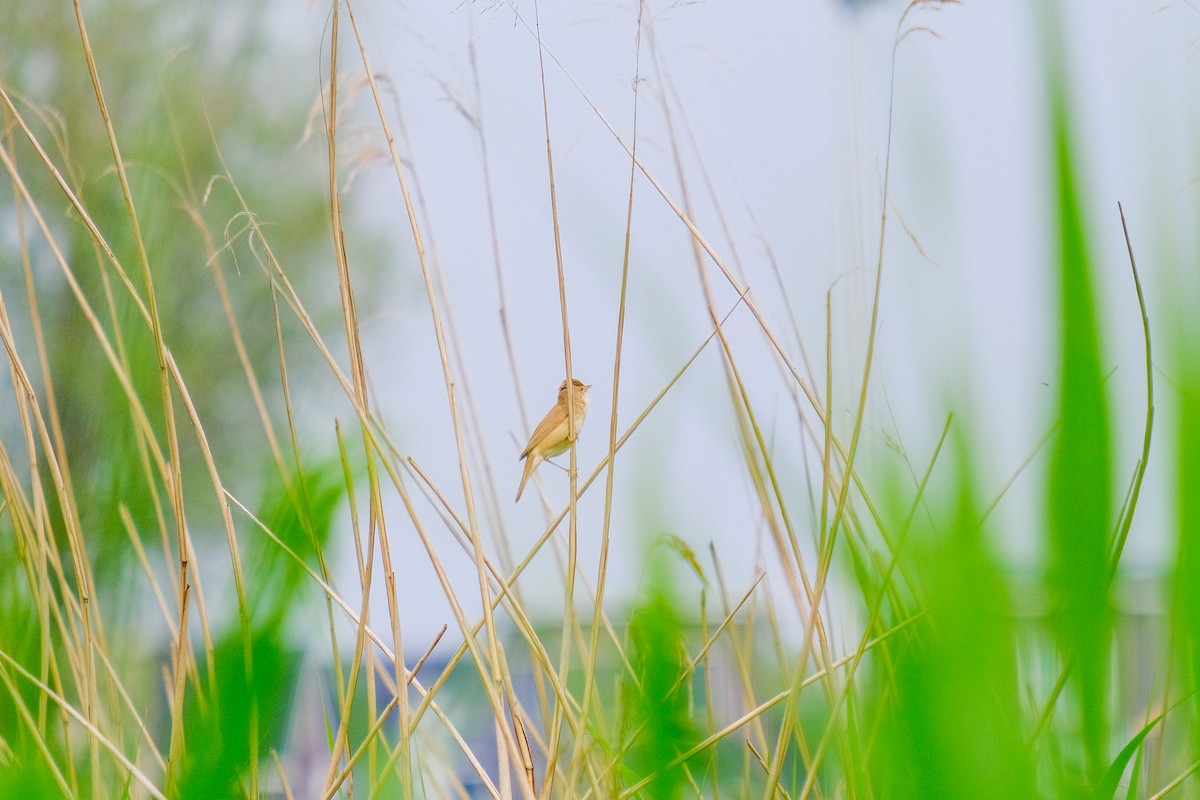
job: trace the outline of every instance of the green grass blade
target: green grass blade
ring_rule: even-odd
[[[1120,780],[1129,762],[1137,754],[1140,760],[1142,744],[1146,737],[1166,715],[1166,711],[1158,715],[1148,722],[1122,749],[1109,767],[1096,793],[1097,798],[1111,798],[1116,794]],[[1137,771],[1135,769],[1135,780],[1131,781],[1130,791],[1132,796],[1136,796],[1136,777]]]
[[[1185,679],[1187,687],[1200,687],[1200,590],[1200,508],[1200,502],[1196,490],[1200,483],[1200,381],[1193,366],[1185,376],[1179,404],[1179,427],[1176,472],[1176,525],[1177,553],[1173,577],[1172,621],[1182,655],[1181,663],[1188,672]],[[1193,694],[1195,705],[1193,741],[1200,744],[1200,696]]]
[[[1058,311],[1060,318],[1059,382],[1059,431],[1052,452],[1048,478],[1048,520],[1050,552],[1050,589],[1058,604],[1053,613],[1053,627],[1065,659],[1075,666],[1083,748],[1090,773],[1095,776],[1107,761],[1109,652],[1112,620],[1108,601],[1113,499],[1111,489],[1112,462],[1108,405],[1104,392],[1097,305],[1076,170],[1065,69],[1056,57],[1061,50],[1057,25],[1051,25],[1046,40],[1053,158],[1055,221],[1057,240]],[[1046,17],[1056,17],[1053,8]]]

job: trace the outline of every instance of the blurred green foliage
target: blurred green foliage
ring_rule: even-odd
[[[190,693],[184,705],[185,755],[172,795],[187,800],[239,796],[238,786],[257,761],[281,748],[288,726],[292,695],[302,653],[286,646],[280,635],[279,621],[258,627],[253,633],[248,647],[240,631],[232,630],[217,644],[212,672],[201,679],[203,691]]]
[[[685,763],[675,763],[677,759],[699,741],[700,735],[691,711],[692,671],[684,636],[685,631],[673,595],[672,581],[662,548],[655,548],[651,554],[648,583],[644,596],[630,615],[627,632],[633,672],[622,685],[621,708],[625,743],[623,765],[630,785],[653,776],[640,796],[665,799],[681,797],[686,784]]]
[[[902,555],[917,576],[925,596],[926,613],[910,628],[887,640],[881,658],[892,668],[876,671],[876,693],[883,716],[878,750],[873,759],[873,774],[880,796],[895,798],[1034,798],[1040,796],[1023,739],[1024,724],[1018,687],[1016,645],[1006,581],[984,535],[969,446],[961,435],[954,472],[958,496],[955,508],[933,509],[934,516],[917,515],[911,545]]]
[[[318,569],[317,552],[328,542],[335,508],[342,498],[340,472],[322,466],[292,474],[271,456],[264,424],[288,442],[279,365],[286,358],[294,403],[314,370],[324,368],[307,334],[286,312],[277,326],[269,250],[319,325],[341,319],[337,292],[328,290],[329,238],[322,135],[305,142],[310,109],[321,95],[321,72],[295,67],[317,63],[266,4],[225,1],[187,5],[135,0],[81,4],[99,80],[129,179],[138,228],[125,202],[71,3],[9,3],[0,12],[0,82],[29,131],[26,135],[12,112],[0,107],[0,144],[12,155],[17,175],[0,186],[0,297],[49,430],[43,443],[14,412],[0,414],[0,433],[17,475],[27,474],[29,503],[43,502],[52,545],[45,552],[13,524],[14,495],[0,521],[0,649],[79,706],[89,690],[72,684],[86,671],[66,648],[83,640],[71,593],[90,596],[82,612],[103,622],[98,647],[137,694],[133,705],[152,716],[163,701],[161,627],[149,580],[170,597],[181,532],[153,449],[168,459],[167,408],[177,427],[183,524],[199,552],[226,547],[220,507],[228,502],[213,485],[200,441],[209,448],[224,485],[248,502],[263,495],[263,517],[304,562]],[[184,694],[185,763],[174,767],[179,796],[224,797],[282,740],[299,657],[283,635],[305,584],[299,566],[262,537],[246,536],[252,625],[243,629],[232,611],[214,635],[215,650]],[[6,669],[0,687],[0,797],[56,796],[60,779],[85,796],[106,776],[93,774],[88,751],[64,742],[60,709],[24,677]],[[153,292],[165,343],[187,387],[162,393],[158,349],[143,311]],[[224,615],[230,577],[228,556],[205,574],[209,602]],[[65,521],[77,515],[90,575],[79,575]],[[56,170],[113,253],[111,260],[54,177]],[[115,721],[109,735],[129,736],[135,759],[140,730]],[[107,339],[132,388],[127,392],[100,343]],[[369,290],[373,277],[363,257],[360,287]],[[144,566],[129,536],[142,539],[148,564]],[[47,219],[47,235],[34,224],[34,209]],[[256,406],[251,380],[262,390],[264,412]],[[26,186],[33,209],[15,188],[15,177]],[[187,403],[193,404],[203,432],[189,421]],[[152,289],[139,263],[144,247]],[[120,787],[108,786],[96,796],[120,795]],[[139,426],[140,412],[149,420],[149,437]],[[250,534],[253,526],[242,517],[235,525]],[[28,137],[47,151],[47,165]],[[116,704],[103,711],[123,720]],[[302,458],[285,450],[284,463]]]
[[[257,619],[281,620],[293,606],[294,601],[310,579],[295,558],[284,551],[280,544],[311,568],[318,569],[331,538],[334,514],[338,506],[345,498],[345,486],[341,482],[340,466],[332,461],[315,465],[301,472],[287,484],[279,479],[270,480],[258,519],[279,539],[278,543],[261,534],[254,536],[247,568],[254,579],[249,587],[249,604]]]
[[[314,267],[329,261],[321,162],[304,156],[305,149],[321,146],[320,139],[302,146],[307,110],[319,95],[320,75],[299,81],[288,64],[303,56],[268,15],[268,5],[219,2],[191,6],[119,0],[83,7],[103,91],[130,180],[167,346],[179,365],[222,473],[229,481],[258,475],[264,462],[246,459],[247,436],[266,442],[217,288],[224,281],[253,376],[262,384],[271,411],[278,410],[279,362],[270,280],[259,262],[266,248],[249,235],[249,220],[225,170],[271,238],[269,245],[292,282],[312,295],[311,311],[318,316],[337,313],[336,297],[318,289]],[[155,343],[131,291],[147,302],[136,246],[70,4],[19,3],[6,6],[0,80],[109,245],[132,285],[127,288],[9,115],[2,115],[21,175],[39,208],[51,219],[52,233],[84,295],[129,373],[138,399],[165,451],[164,411]],[[54,258],[25,211],[24,225],[36,305],[43,327],[49,376],[41,376],[53,390],[79,511],[96,535],[93,554],[99,579],[118,578],[124,545],[118,508],[126,507],[139,528],[157,528],[163,487],[151,480],[128,401]],[[6,229],[0,244],[6,263],[22,264],[11,194],[0,186]],[[188,499],[194,523],[213,522],[216,500],[200,483]],[[180,435],[184,474],[200,476],[205,470],[193,438],[185,428]],[[26,296],[25,276],[11,268],[0,275],[0,288],[9,299]],[[313,359],[312,349],[296,347],[287,352],[289,366],[300,377]],[[35,364],[30,316],[14,320],[19,340],[30,343],[26,359]],[[302,342],[295,326],[284,325],[285,344]],[[176,395],[173,412],[182,423],[187,416]],[[7,437],[16,420],[0,420]]]

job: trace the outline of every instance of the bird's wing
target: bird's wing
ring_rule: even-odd
[[[547,413],[534,430],[527,446],[521,454],[518,460],[526,458],[537,444],[545,440],[548,435],[560,424],[565,421],[565,414],[560,412],[559,407],[555,406]]]

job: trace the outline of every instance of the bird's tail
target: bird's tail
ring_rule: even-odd
[[[531,453],[526,458],[524,469],[516,497],[514,502],[519,501],[521,497],[526,484],[541,460],[535,454]]]

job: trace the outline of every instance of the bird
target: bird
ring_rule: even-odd
[[[567,410],[570,403],[567,380],[563,380],[558,391],[557,401],[534,430],[527,445],[520,455],[519,460],[525,460],[524,470],[515,500],[519,501],[527,482],[536,468],[545,460],[565,452],[571,444],[571,430],[568,424]],[[573,434],[577,437],[585,419],[588,407],[587,392],[592,387],[572,378],[574,387],[573,422]]]

